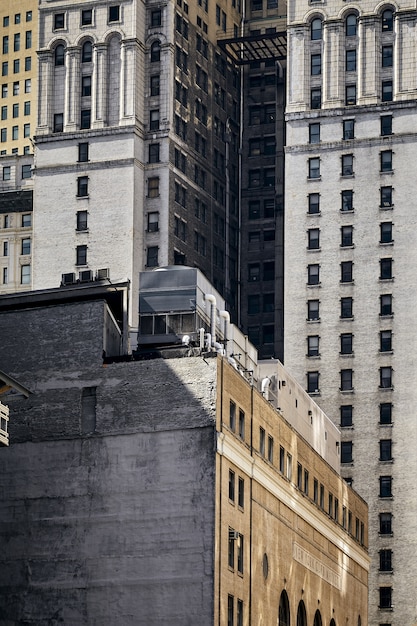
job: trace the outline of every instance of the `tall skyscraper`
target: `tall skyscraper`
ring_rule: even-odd
[[[413,201],[417,190],[413,170],[417,158],[416,111],[417,96],[416,49],[417,10],[407,2],[393,4],[368,1],[359,5],[333,0],[327,3],[296,0],[288,7],[288,78],[286,176],[286,233],[285,364],[342,430],[341,458],[344,476],[367,501],[370,509],[370,625],[412,626],[417,621],[414,553],[416,548],[417,495],[415,486],[417,429],[415,415],[416,396],[415,373],[414,271],[417,246]]]

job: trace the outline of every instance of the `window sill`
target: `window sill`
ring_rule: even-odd
[[[394,208],[394,204],[390,204],[388,205],[381,205],[378,207],[382,210],[392,210]]]
[[[343,249],[354,249],[355,247],[355,245],[354,244],[346,245],[340,244],[340,248]],[[352,280],[351,282],[353,282]]]
[[[343,322],[348,321],[352,321],[354,320],[354,316],[350,316],[352,317],[340,317],[339,320]]]
[[[394,278],[392,277],[388,278],[384,278],[380,277],[379,280],[381,282],[385,283],[389,282],[393,282],[394,280]]]
[[[386,466],[384,465],[389,465],[393,464],[394,460],[393,458],[388,460],[383,460],[379,459],[379,461],[382,465]]]
[[[87,228],[83,229],[76,229],[76,233],[78,234],[79,233],[88,233],[89,231],[89,229]]]
[[[386,387],[382,387],[380,386],[378,387],[379,391],[386,392],[395,390],[393,386]]]
[[[393,350],[379,350],[379,354],[384,355],[384,354],[391,355],[393,354]]]
[[[317,391],[307,391],[307,393],[311,396],[316,397],[321,395],[319,390],[315,390]]]
[[[320,247],[316,248],[308,248],[307,246],[306,250],[309,252],[320,252],[321,250],[321,248]]]
[[[320,323],[320,318],[316,319],[307,319],[306,321],[311,324],[312,323]]]
[[[389,314],[381,314],[378,316],[382,319],[391,319],[395,316],[394,315],[393,313]]]
[[[348,431],[352,431],[354,430],[354,426],[352,424],[350,425],[345,426],[341,425],[339,426],[344,432]]]
[[[345,395],[353,394],[354,393],[354,389],[353,388],[349,389],[343,389],[339,388],[340,393],[344,394]]]
[[[354,208],[350,208],[352,209],[340,209],[340,212],[344,214],[353,214],[354,212]]]
[[[307,283],[307,286],[308,288],[321,287],[321,283],[317,283],[313,284]]]
[[[341,178],[346,179],[351,179],[355,178],[355,174],[353,173],[349,174],[345,174],[341,173],[340,176]]]
[[[339,352],[339,355],[341,358],[354,357],[354,353],[353,351],[349,353],[345,353]]]
[[[380,171],[380,175],[394,175],[394,170],[387,170],[385,171]]]
[[[352,285],[354,284],[354,280],[346,281],[342,281],[341,279],[340,284],[343,285]]]
[[[319,211],[315,212],[307,212],[307,216],[313,217],[316,216],[321,216],[321,212]]]
[[[312,355],[306,354],[306,357],[310,359],[316,360],[321,358],[321,355],[320,354],[316,355]]]
[[[316,176],[318,177],[307,177],[307,182],[312,182],[321,181],[321,176]]]
[[[76,198],[78,200],[89,199],[89,195],[88,194],[86,195],[77,195]]]
[[[379,499],[381,500],[388,501],[393,501],[393,496],[383,496],[379,495]]]
[[[80,268],[88,268],[88,264],[86,263],[84,264],[75,264],[75,267]]]
[[[390,423],[385,423],[379,422],[379,426],[384,428],[388,427],[392,428],[393,427],[393,423],[392,422]]]

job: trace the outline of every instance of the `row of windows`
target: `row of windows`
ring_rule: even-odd
[[[20,81],[16,81],[12,83],[12,94],[10,95],[17,96],[20,94]],[[4,98],[8,97],[9,93],[8,84],[4,83],[1,88],[1,97]],[[24,79],[24,93],[31,93],[31,79]]]
[[[393,172],[393,150],[384,150],[380,152],[380,173]],[[341,171],[340,175],[345,177],[348,176],[354,176],[354,154],[345,154],[340,157],[341,161]],[[317,179],[321,178],[321,172],[320,168],[321,164],[321,157],[313,157],[308,159],[308,179]]]
[[[227,613],[227,626],[243,626],[244,622],[244,605],[243,600],[237,598],[235,604],[235,600],[234,596],[229,594],[228,596]],[[235,614],[236,616],[236,622],[235,619]]]
[[[318,41],[322,39],[323,31],[323,21],[320,17],[316,17],[310,21],[310,39],[313,41]],[[357,35],[358,16],[354,13],[350,13],[345,18],[345,33],[346,37],[353,37]],[[386,9],[381,12],[381,28],[382,32],[393,32],[393,27],[394,16],[392,9]]]
[[[248,264],[248,282],[257,282],[261,280],[261,276],[263,281],[269,281],[274,280],[275,276],[275,261],[266,261],[262,263],[252,263]],[[262,275],[261,272],[261,266],[262,268]]]
[[[393,222],[382,222],[380,225],[380,237],[379,244],[388,244],[393,243]],[[354,226],[350,225],[345,225],[340,228],[341,237],[340,242],[340,247],[350,247],[354,246],[353,239]],[[320,228],[312,228],[307,231],[308,238],[307,249],[310,250],[320,250]],[[351,262],[346,262],[341,265],[342,269],[342,275],[341,282],[347,282],[344,278],[348,272],[346,263],[350,263]]]
[[[380,188],[380,202],[379,207],[382,209],[393,209],[393,186],[384,186]],[[344,190],[340,192],[341,202],[340,210],[343,212],[354,211],[354,190]],[[320,194],[316,192],[308,195],[308,203],[307,210],[308,214],[319,214],[321,210],[320,205]]]
[[[357,66],[357,53],[356,49],[349,49],[345,51],[345,72],[356,72]],[[311,76],[319,76],[322,72],[322,53],[315,53],[310,55],[310,72]],[[381,65],[383,68],[392,67],[393,63],[393,45],[383,45],[381,49]]]
[[[379,441],[379,460],[384,462],[388,462],[393,460],[392,451],[392,439],[383,439]],[[353,463],[353,441],[343,441],[341,444],[341,463]]]
[[[392,330],[383,330],[379,332],[379,351],[383,353],[386,352],[392,352],[393,348],[393,335]],[[342,333],[340,336],[340,355],[353,355],[354,351],[353,349],[354,337],[353,333]],[[307,357],[320,357],[320,335],[311,335],[307,337]],[[249,297],[255,297],[254,295]]]
[[[20,265],[20,285],[30,285],[31,281],[31,264]],[[3,267],[2,272],[2,283],[6,286],[9,282],[9,270],[7,267]]]
[[[380,116],[380,135],[384,136],[393,135],[393,116],[390,114],[385,114]],[[346,119],[342,121],[342,140],[349,140],[355,138],[355,119]],[[308,125],[309,143],[312,144],[320,143],[321,139],[321,126],[320,122],[315,122]]]
[[[32,214],[30,213],[26,213],[21,215],[21,226],[25,228],[31,226],[32,224]],[[0,223],[0,227],[6,228],[11,228],[12,224],[12,221],[10,216],[5,214],[2,220],[2,223]]]
[[[19,103],[15,103],[11,108],[12,118],[18,118],[20,113],[20,107]],[[31,111],[31,101],[25,101],[23,105],[23,114],[26,116],[30,115]],[[3,105],[1,108],[1,120],[7,120],[8,118],[9,109],[7,105]]]
[[[384,402],[379,404],[379,425],[388,425],[392,424],[392,416],[393,406],[391,402]],[[342,428],[347,427],[352,427],[354,422],[353,421],[353,412],[354,408],[353,405],[341,405],[340,408],[340,425]]]
[[[0,128],[0,143],[4,143],[8,141],[8,128]],[[11,131],[11,139],[14,141],[19,139],[19,125],[13,125]],[[30,124],[26,122],[23,126],[23,138],[30,138]],[[30,169],[30,166],[22,166],[22,174],[23,172],[23,167]],[[25,178],[29,178],[31,176],[25,176]]]
[[[30,164],[26,164],[21,166],[21,178],[23,179],[27,179],[31,178],[32,174],[32,168]],[[2,180],[5,181],[10,181],[11,179],[12,170],[11,166],[4,166],[2,169]]]
[[[3,19],[3,27],[5,28],[10,26],[10,16],[4,16]],[[18,13],[14,15],[14,24],[20,24],[22,18],[21,13]],[[26,21],[27,22],[33,21],[32,20],[33,15],[31,9],[30,11],[26,11],[25,17]]]
[[[13,73],[16,74],[21,72],[21,66],[20,59],[15,59],[13,62]],[[25,57],[24,62],[24,71],[30,71],[32,67],[32,61],[31,57]],[[9,72],[9,63],[6,61],[2,63],[2,76],[7,76]]]
[[[379,280],[393,280],[393,258],[381,258],[379,262],[380,264]],[[340,263],[340,283],[349,283],[354,282],[353,271],[354,263],[351,261],[345,261]],[[321,284],[320,279],[320,264],[316,263],[307,265],[307,284],[310,286],[316,286]]]
[[[379,387],[381,389],[393,389],[393,368],[390,366],[384,366],[379,368],[379,380],[380,378]],[[354,370],[352,369],[348,368],[340,370],[340,383],[339,390],[351,392],[354,391],[354,386],[353,382]],[[307,374],[307,392],[311,394],[319,394],[320,390],[319,381],[320,375],[319,371],[309,371]]]
[[[13,37],[13,51],[16,52],[20,51],[21,47],[21,33],[15,33]],[[9,54],[9,35],[4,35],[2,39],[2,54]],[[30,49],[32,46],[32,31],[30,30],[25,32],[25,49]]]
[[[61,12],[53,14],[53,30],[62,30],[68,28],[67,23],[68,17],[66,12]],[[93,9],[81,9],[80,20],[81,26],[91,26],[93,23],[94,13]],[[120,20],[120,5],[112,5],[108,7],[108,23],[119,22]]]
[[[234,470],[229,470],[229,478],[228,493],[229,501],[234,504],[237,502],[238,506],[242,509],[244,508],[244,479],[238,475],[236,482],[236,476]],[[236,483],[237,485],[237,494],[236,491]]]
[[[380,97],[382,102],[389,102],[393,100],[393,80],[383,80],[381,83],[381,88]],[[311,88],[310,95],[310,109],[320,109],[322,105],[322,88],[319,86],[315,86]],[[356,84],[350,84],[345,86],[345,106],[352,106],[356,104],[357,98],[357,89]]]
[[[340,300],[340,319],[353,319],[353,297],[342,297]],[[380,297],[380,310],[379,314],[381,317],[393,315],[393,301],[392,294],[382,294]],[[316,322],[320,321],[320,301],[317,299],[312,299],[307,301],[307,320]]]
[[[20,254],[23,255],[30,255],[31,253],[31,239],[29,238],[23,238],[20,242]],[[9,241],[3,241],[3,256],[8,258],[10,250],[9,245]]]

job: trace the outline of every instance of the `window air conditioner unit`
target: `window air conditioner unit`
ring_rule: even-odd
[[[383,204],[384,207],[390,207],[391,205],[392,204],[388,201],[384,201]]]
[[[96,280],[105,280],[110,278],[110,272],[109,268],[101,268],[103,269],[98,269],[96,272]]]
[[[79,281],[80,283],[84,283],[89,282],[93,280],[93,274],[92,270],[84,270],[79,272]]]
[[[61,286],[73,285],[76,281],[75,277],[75,273],[71,272],[73,273],[66,273],[62,274],[61,282]]]
[[[239,538],[239,532],[235,530],[229,530],[229,540],[238,540]]]

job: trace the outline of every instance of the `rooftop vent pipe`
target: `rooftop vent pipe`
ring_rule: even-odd
[[[211,307],[210,313],[211,329],[210,327],[211,341],[212,346],[216,341],[216,299],[214,295],[210,294],[205,294],[205,300],[210,303]]]
[[[226,357],[227,355],[228,332],[229,328],[230,320],[230,315],[227,311],[223,310],[219,313],[220,317],[224,319],[224,350]]]

